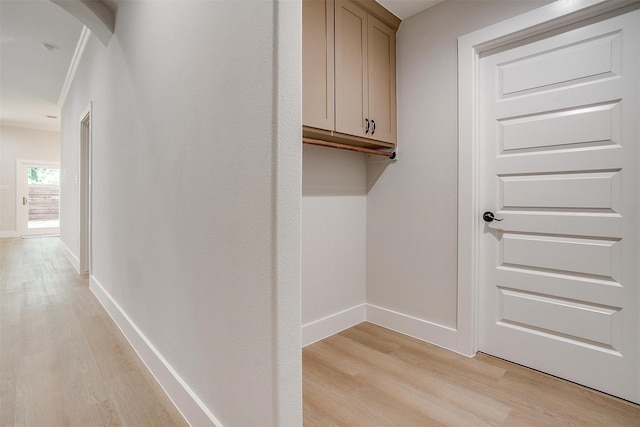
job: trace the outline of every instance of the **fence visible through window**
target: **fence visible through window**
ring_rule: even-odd
[[[41,228],[55,228],[59,227],[60,198],[60,169],[56,168],[48,168],[30,167],[28,170],[28,197],[29,201],[28,224],[28,229]]]

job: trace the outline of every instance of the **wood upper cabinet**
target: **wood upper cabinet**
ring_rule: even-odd
[[[372,0],[303,0],[303,119],[304,133],[320,139],[332,140],[355,145],[375,147],[393,147],[396,143],[396,82],[395,31],[401,21]],[[333,66],[334,74],[329,70]]]
[[[302,67],[303,83],[303,125],[332,131],[335,126],[334,103],[334,0],[304,0],[302,9],[303,21],[302,29],[303,35]]]
[[[396,98],[396,70],[395,31],[390,28],[373,16],[369,14],[367,36],[368,44],[367,48],[368,62],[368,86],[369,90],[368,103],[368,118],[372,123],[369,134],[371,138],[395,144],[397,131]]]
[[[347,0],[338,0],[336,4],[335,21],[335,77],[336,97],[335,101],[336,131],[356,136],[368,138],[395,144],[396,140],[396,90],[395,31],[355,3]]]

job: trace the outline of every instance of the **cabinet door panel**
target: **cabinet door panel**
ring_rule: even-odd
[[[328,130],[335,130],[334,101],[334,0],[304,0],[302,6],[303,21],[302,50],[303,111],[303,125]]]
[[[369,119],[375,121],[375,131],[370,137],[374,139],[396,144],[396,71],[395,32],[373,16],[369,16],[368,25],[368,69],[369,97],[368,101]]]
[[[367,41],[367,12],[352,3],[345,1],[337,1],[335,19],[335,46],[336,54],[335,63],[336,71],[335,76],[336,96],[336,131],[357,136],[365,136],[365,118],[367,118],[368,98],[367,53],[366,45]]]

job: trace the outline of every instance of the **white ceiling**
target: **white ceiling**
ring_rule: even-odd
[[[439,3],[443,2],[445,0],[377,0],[377,2],[381,4],[390,11],[400,18],[405,19]]]
[[[0,122],[4,124],[51,130],[60,130],[60,110],[57,105],[73,55],[83,27],[75,18],[49,0],[0,0]],[[377,0],[384,6],[397,16],[404,19],[444,0]],[[56,47],[50,52],[41,47],[41,42]],[[105,1],[112,8],[114,1]],[[46,116],[58,117],[52,119]]]
[[[0,0],[0,120],[3,124],[52,130],[60,130],[60,111],[57,104],[83,26],[67,12],[48,0]],[[41,47],[42,42],[57,48],[50,52]],[[59,118],[55,119],[46,118],[48,114]]]

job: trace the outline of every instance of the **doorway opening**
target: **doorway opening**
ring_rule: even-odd
[[[16,199],[16,229],[20,236],[55,235],[60,233],[60,163],[34,160],[19,160],[16,165],[16,182],[17,186]]]
[[[28,207],[27,228],[29,230],[59,228],[60,222],[60,169],[51,167],[27,167],[27,203]]]

